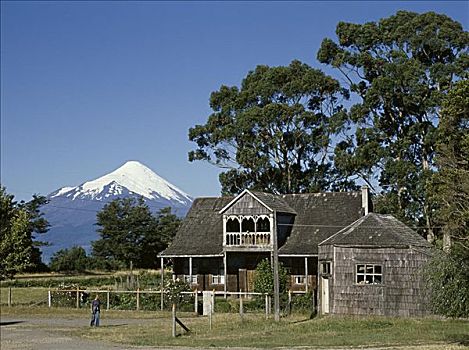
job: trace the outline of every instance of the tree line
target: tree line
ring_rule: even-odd
[[[5,187],[0,187],[1,230],[0,255],[0,280],[11,278],[16,274],[22,272],[54,271],[67,272],[81,272],[94,269],[103,270],[114,270],[131,267],[140,268],[155,268],[157,264],[157,254],[168,246],[175,234],[180,224],[180,219],[175,215],[171,213],[171,208],[163,208],[154,215],[142,198],[119,198],[108,203],[97,214],[97,231],[100,238],[92,243],[92,252],[88,256],[84,248],[77,246],[57,251],[52,257],[48,267],[41,260],[40,246],[49,243],[39,241],[40,234],[48,231],[49,224],[40,211],[40,207],[48,202],[44,196],[34,195],[32,200],[28,202],[16,202],[13,195],[7,193]]]

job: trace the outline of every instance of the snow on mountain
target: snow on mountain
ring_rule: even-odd
[[[155,173],[149,168],[137,161],[127,161],[124,165],[112,172],[97,179],[82,184],[76,187],[63,187],[49,197],[52,198],[62,196],[73,199],[86,199],[101,200],[113,196],[117,196],[123,193],[124,188],[131,193],[140,195],[149,200],[154,200],[159,198],[163,198],[172,201],[176,201],[186,205],[193,201],[190,196]]]
[[[162,208],[171,207],[173,213],[181,217],[185,216],[192,203],[192,199],[189,195],[158,175],[146,166],[137,161],[129,161],[110,173],[96,179],[82,183],[81,185],[64,187],[57,190],[48,195],[49,203],[41,208],[51,226],[48,232],[39,238],[44,241],[49,242],[50,246],[42,247],[43,259],[46,263],[56,251],[78,245],[84,247],[89,253],[91,250],[91,242],[99,238],[96,232],[96,214],[103,208],[105,204],[117,198],[142,197],[152,212],[156,213]]]

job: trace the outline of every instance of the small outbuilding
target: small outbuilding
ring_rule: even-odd
[[[373,213],[369,213],[320,243],[318,252],[319,292],[319,310],[321,314],[373,315],[394,316],[421,316],[429,314],[428,295],[424,282],[422,270],[430,258],[431,246],[426,240],[414,231],[391,215],[384,215]]]

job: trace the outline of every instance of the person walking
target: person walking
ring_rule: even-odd
[[[99,326],[100,318],[100,307],[101,303],[99,299],[99,295],[96,295],[95,299],[92,301],[91,306],[92,317],[91,319],[90,326],[94,326],[98,327]]]

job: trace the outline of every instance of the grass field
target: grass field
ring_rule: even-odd
[[[12,288],[12,297],[11,301],[13,306],[24,305],[43,304],[47,304],[48,290],[47,288],[39,288],[29,287],[27,288]],[[8,298],[9,288],[0,288],[0,305],[8,305]]]
[[[242,320],[238,314],[214,314],[212,321],[212,330],[210,330],[207,317],[195,317],[190,313],[181,313],[177,315],[192,332],[172,339],[170,314],[165,312],[102,311],[102,327],[92,329],[82,326],[62,331],[70,335],[93,339],[132,345],[161,346],[223,347],[234,346],[267,348],[282,347],[379,347],[418,346],[431,349],[447,348],[456,349],[469,348],[469,320],[446,320],[435,318],[407,319],[372,317],[367,318],[339,317],[329,317],[310,319],[300,315],[296,315],[283,318],[277,323],[271,319],[267,320],[260,314],[248,314]],[[17,316],[22,315],[47,318],[58,316],[72,318],[85,318],[89,316],[87,310],[35,308],[2,308],[1,315]],[[111,319],[141,319],[141,322],[130,322],[118,327],[112,326]],[[106,319],[110,323],[106,327]],[[178,333],[182,332],[178,325]]]

